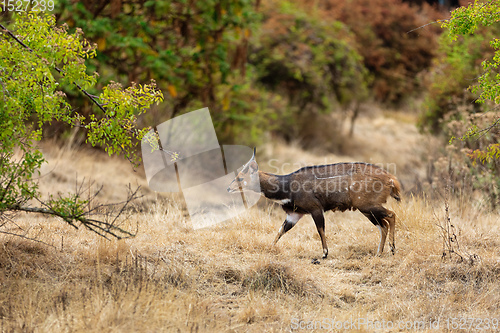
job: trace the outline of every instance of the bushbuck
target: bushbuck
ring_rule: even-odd
[[[382,206],[390,195],[400,202],[400,183],[396,177],[375,165],[361,162],[349,163],[342,163],[304,167],[287,175],[277,175],[260,171],[256,161],[254,148],[254,153],[251,159],[245,165],[228,187],[227,192],[251,191],[260,192],[266,197],[280,203],[287,216],[275,239],[274,244],[306,214],[310,214],[314,221],[321,240],[323,251],[323,259],[328,257],[328,249],[325,237],[325,221],[323,212],[334,211],[358,210],[368,218],[380,230],[380,241],[376,255],[382,255],[387,235],[389,232],[389,244],[393,255],[395,251],[394,235],[395,231],[395,213]]]

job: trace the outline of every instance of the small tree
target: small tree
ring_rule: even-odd
[[[10,213],[18,211],[33,212],[58,216],[74,227],[81,225],[103,236],[127,237],[134,235],[129,231],[122,229],[118,223],[118,219],[127,204],[137,196],[137,190],[131,192],[128,198],[120,205],[96,205],[93,201],[97,193],[84,199],[82,186],[78,187],[76,193],[65,196],[52,196],[46,201],[42,200],[34,177],[45,160],[35,143],[42,139],[42,126],[54,120],[85,129],[88,142],[94,146],[101,146],[110,154],[121,154],[135,164],[139,159],[133,148],[149,129],[138,130],[135,126],[138,115],[144,112],[151,104],[161,102],[164,95],[157,89],[154,81],[146,85],[134,85],[124,90],[117,82],[106,86],[97,97],[88,92],[96,83],[98,74],[88,75],[85,60],[96,55],[95,47],[82,38],[83,32],[79,29],[73,34],[69,34],[65,26],[56,27],[54,17],[44,14],[24,13],[19,15],[14,15],[11,30],[0,23],[0,103],[0,226],[4,224]],[[62,89],[79,89],[95,106],[95,112],[86,117],[72,109]],[[39,206],[33,206],[32,201],[38,202]]]
[[[474,34],[477,29],[481,26],[490,26],[500,21],[500,2],[495,0],[477,1],[467,6],[457,8],[452,13],[450,19],[443,23],[443,27],[447,29],[452,40],[457,40],[458,36]],[[484,72],[478,77],[478,84],[470,87],[472,92],[480,94],[476,102],[483,103],[490,101],[496,105],[500,104],[500,75],[498,71],[500,67],[500,39],[495,38],[489,43],[495,52],[491,60],[483,60],[482,65]],[[494,160],[500,160],[500,143],[490,143],[485,149],[476,149],[469,155],[476,161],[480,161],[484,163]],[[473,125],[462,139],[466,139],[475,136],[483,135],[485,133],[500,125],[500,117],[497,116],[495,121],[485,128],[479,128]]]

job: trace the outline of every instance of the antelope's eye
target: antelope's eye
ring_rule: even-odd
[[[238,182],[242,182],[244,179],[240,177],[238,177],[237,180]]]

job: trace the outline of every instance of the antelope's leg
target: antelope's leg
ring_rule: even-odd
[[[383,207],[373,207],[366,209],[360,209],[361,212],[379,229],[381,238],[380,237],[380,242],[377,251],[377,256],[381,255],[383,251],[386,239],[389,229],[391,226],[391,219],[394,215],[393,212],[388,210]],[[393,228],[391,228],[392,233]],[[391,238],[394,236],[392,234]],[[391,247],[392,250],[392,244]]]
[[[384,219],[380,221],[379,220],[380,224],[376,225],[380,232],[380,241],[376,255],[379,256],[382,254],[384,247],[386,239],[388,232],[388,225],[389,223]]]
[[[283,224],[280,228],[278,233],[275,239],[273,244],[276,244],[281,237],[282,236],[288,231],[302,218],[303,214],[295,213],[296,212],[292,212],[288,213],[286,218]]]
[[[388,222],[389,226],[389,244],[391,251],[394,256],[395,252],[395,221],[396,223],[395,213],[389,210],[388,209],[388,214],[386,218],[384,219]]]
[[[325,232],[325,221],[323,213],[321,210],[317,210],[319,211],[316,211],[311,214],[316,225],[318,233],[319,233],[322,244],[323,252],[323,256],[321,258],[326,259],[328,255],[328,249],[326,241]]]

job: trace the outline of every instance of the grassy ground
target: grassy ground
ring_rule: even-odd
[[[44,244],[6,235],[1,235],[0,258],[0,328],[6,332],[253,332],[310,331],[420,331],[425,332],[470,331],[469,326],[497,331],[500,326],[500,223],[498,214],[485,212],[480,203],[474,203],[467,197],[449,199],[451,228],[448,236],[457,236],[451,244],[465,259],[461,263],[457,254],[443,260],[443,229],[446,225],[444,200],[430,202],[407,193],[400,205],[391,200],[387,206],[397,213],[396,254],[375,257],[379,232],[360,212],[326,213],[326,230],[330,256],[315,266],[310,260],[321,256],[321,245],[312,218],[304,218],[273,247],[272,242],[285,216],[277,205],[263,199],[246,213],[228,222],[208,229],[192,230],[182,197],[159,195],[148,190],[145,185],[143,199],[135,205],[127,226],[133,230],[138,226],[138,235],[133,239],[107,241],[84,230],[76,230],[57,219],[32,215],[18,215],[8,229],[36,239]],[[426,168],[420,157],[423,152],[422,143],[412,125],[395,118],[373,120],[361,120],[356,130],[352,156],[325,156],[304,152],[294,146],[270,145],[261,148],[261,167],[271,170],[277,165],[294,170],[294,165],[359,159],[376,163],[396,163],[398,176],[408,184]],[[94,179],[97,184],[104,184],[103,200],[124,200],[126,184],[146,185],[141,171],[134,172],[126,162],[94,152],[80,151],[48,145],[44,147],[49,163],[42,169],[41,192],[71,191],[75,186],[75,179]]]

